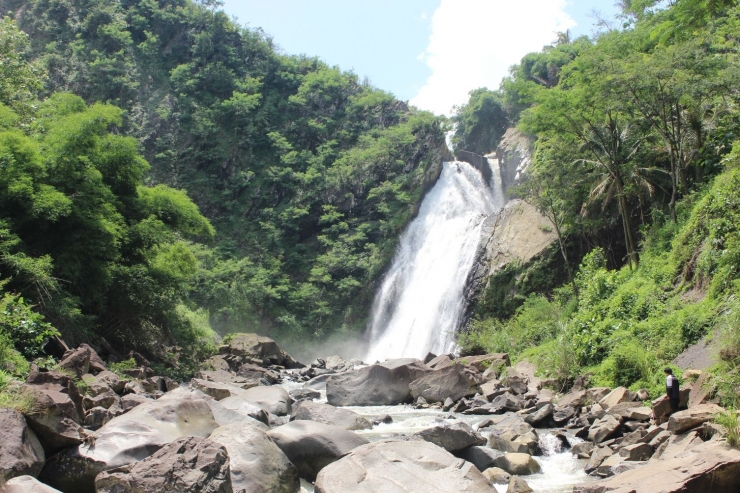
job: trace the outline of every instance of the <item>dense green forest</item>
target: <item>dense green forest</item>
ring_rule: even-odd
[[[666,8],[651,0],[622,2],[623,15],[593,39],[574,39],[564,32],[553,45],[524,57],[498,90],[480,89],[472,92],[469,102],[456,111],[455,150],[494,151],[506,127],[516,126],[535,141],[533,158],[523,182],[512,192],[533,204],[548,218],[561,241],[542,260],[504,272],[477,301],[476,318],[463,341],[468,350],[507,351],[515,357],[538,360],[541,368],[565,384],[579,374],[590,373],[593,384],[659,388],[661,368],[703,336],[714,342],[714,383],[728,404],[738,404],[740,299],[740,109],[740,9],[735,1],[679,0]],[[559,279],[551,277],[553,264],[561,264]]]
[[[7,341],[31,358],[40,354],[39,341],[58,330],[70,344],[103,339],[123,352],[136,348],[183,372],[214,346],[211,327],[222,334],[233,331],[259,331],[307,340],[364,328],[376,281],[392,256],[398,237],[436,173],[445,150],[445,120],[412,108],[354,75],[311,58],[283,55],[264,32],[240,27],[212,2],[134,0],[2,0],[0,9],[7,14],[0,33],[0,131],[0,273]]]

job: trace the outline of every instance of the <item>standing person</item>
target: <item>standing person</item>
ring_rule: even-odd
[[[668,398],[670,402],[671,414],[672,414],[678,411],[680,399],[680,392],[679,383],[677,377],[673,373],[672,368],[665,368],[666,380],[666,393]]]

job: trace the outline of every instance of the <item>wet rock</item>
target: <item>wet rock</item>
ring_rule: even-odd
[[[612,415],[605,415],[602,419],[595,421],[589,430],[589,434],[588,436],[589,440],[596,444],[598,444],[610,438],[616,434],[621,425],[621,421]]]
[[[431,443],[421,441],[380,441],[353,449],[349,454],[321,470],[316,481],[316,493],[376,493],[380,492],[397,493],[430,493],[432,484],[435,491],[443,492],[476,493],[491,493],[490,482],[471,464],[456,458],[443,449]]]
[[[300,388],[298,389],[293,389],[289,391],[289,396],[295,401],[309,400],[320,399],[321,395],[320,392],[311,389],[305,388]]]
[[[96,493],[156,493],[167,492],[190,493],[229,493],[233,492],[229,467],[229,457],[225,447],[205,438],[197,437],[184,437],[173,441],[142,461],[100,473],[95,480]]]
[[[494,398],[490,405],[490,409],[495,413],[516,412],[523,409],[523,403],[520,398],[507,392]]]
[[[506,493],[533,493],[534,490],[531,489],[524,479],[517,477],[512,477],[509,483]]]
[[[32,371],[27,379],[28,389],[35,396],[37,411],[27,416],[28,423],[39,439],[47,455],[51,455],[60,449],[81,443],[83,435],[81,424],[84,418],[82,399],[72,378],[65,374],[57,372],[44,372]]]
[[[541,467],[539,465],[529,454],[523,453],[507,453],[497,459],[496,460],[496,466],[504,470],[510,474],[520,476],[535,474],[541,471]]]
[[[587,442],[582,442],[573,445],[571,449],[571,453],[580,459],[589,459],[595,447],[593,443]]]
[[[13,409],[0,408],[0,487],[12,478],[22,476],[38,476],[43,466],[45,459],[44,449],[33,431],[29,428],[25,419],[21,413]]]
[[[407,402],[412,398],[409,385],[415,380],[432,371],[420,361],[415,359],[396,359],[377,364],[355,371],[333,375],[328,378],[326,387],[328,403],[335,406],[360,406],[383,405],[395,405]]]
[[[689,409],[672,414],[669,419],[667,430],[676,433],[680,433],[686,430],[693,428],[713,419],[718,414],[724,409],[714,404],[701,404]]]
[[[409,385],[412,397],[415,399],[422,397],[428,402],[444,402],[448,397],[455,401],[462,398],[475,395],[477,391],[477,382],[468,375],[462,365],[454,365],[428,373],[416,380],[412,381]]]
[[[393,422],[393,418],[389,415],[382,415],[384,416],[379,416],[373,419],[372,422],[373,426],[376,426],[382,424],[390,424]]]
[[[246,400],[250,401],[258,405],[268,412],[280,416],[285,416],[290,414],[291,410],[291,400],[287,391],[281,387],[270,387],[258,386],[242,391],[239,395]]]
[[[566,406],[564,407],[560,406],[556,406],[553,410],[552,418],[554,422],[557,426],[562,426],[575,416],[576,410],[571,406]]]
[[[326,383],[328,379],[333,375],[331,374],[326,374],[322,375],[313,378],[305,383],[304,382],[303,388],[317,391],[326,390]]]
[[[459,452],[471,446],[482,445],[486,445],[486,439],[476,432],[467,424],[463,422],[457,422],[452,424],[444,423],[440,425],[420,431],[413,435],[439,446],[452,453]]]
[[[366,439],[350,431],[338,427],[312,421],[294,421],[268,431],[268,435],[298,469],[300,477],[313,481],[320,470],[357,447],[369,443]]]
[[[503,455],[503,452],[484,446],[472,446],[463,450],[456,454],[459,457],[473,464],[482,472],[494,467],[495,465],[495,460]]]
[[[20,476],[9,480],[4,486],[1,493],[62,493],[57,490],[40,482],[31,476]]]
[[[330,371],[335,372],[344,372],[353,369],[353,365],[349,363],[343,359],[339,356],[336,355],[326,358],[325,363],[325,368]]]
[[[237,492],[244,491],[252,493],[295,493],[300,489],[298,471],[279,447],[267,435],[266,431],[257,426],[244,423],[235,423],[218,428],[208,437],[213,441],[222,445],[226,448],[229,456],[231,478],[233,490]]]
[[[373,424],[358,414],[346,409],[339,408],[326,404],[318,403],[311,401],[301,401],[294,406],[291,415],[291,420],[297,421],[302,420],[309,420],[340,427],[347,430],[356,430],[371,429]]]

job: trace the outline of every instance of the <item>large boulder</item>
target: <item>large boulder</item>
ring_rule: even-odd
[[[415,436],[439,446],[452,453],[456,453],[473,446],[481,445],[485,445],[487,440],[474,430],[467,424],[463,422],[456,422],[451,424],[446,423],[417,432]]]
[[[409,386],[412,396],[415,400],[422,396],[428,403],[439,402],[444,402],[448,397],[457,402],[461,398],[475,395],[477,391],[477,382],[465,369],[462,365],[455,364],[426,374],[420,378],[411,382]]]
[[[300,487],[298,472],[296,468],[282,451],[267,434],[265,430],[257,426],[244,423],[235,423],[218,428],[209,436],[211,440],[224,446],[229,454],[231,478],[233,488],[235,492],[245,491],[251,493],[296,493]]]
[[[240,392],[239,396],[246,400],[254,403],[260,406],[267,412],[279,416],[285,416],[290,414],[292,400],[287,392],[284,388],[275,386],[258,386]]]
[[[602,419],[596,420],[589,429],[588,436],[589,440],[596,444],[598,444],[610,438],[617,433],[621,425],[621,421],[619,418],[612,415],[605,415]]]
[[[691,493],[732,492],[740,490],[740,451],[733,449],[721,442],[711,441],[701,443],[685,451],[676,457],[658,460],[653,459],[644,466],[623,472],[610,479],[579,485],[574,488],[574,493],[656,493]]]
[[[529,486],[524,479],[517,477],[512,477],[507,488],[506,493],[533,493],[534,491]]]
[[[59,372],[46,372],[32,371],[27,378],[28,390],[33,393],[36,403],[37,412],[27,415],[28,423],[37,435],[48,456],[63,448],[73,446],[81,443],[83,436],[82,424],[84,419],[84,412],[82,404],[82,398],[73,380],[69,375]]]
[[[455,457],[443,449],[431,443],[420,441],[381,441],[359,447],[349,452],[346,456],[324,468],[318,475],[315,486],[316,493],[470,493],[494,493],[487,479],[471,464]]]
[[[327,398],[329,404],[337,406],[355,406],[396,405],[412,400],[410,386],[411,382],[420,378],[431,370],[419,360],[413,359],[397,359],[369,366],[356,371],[333,375],[329,377],[326,384]]]
[[[95,433],[94,440],[62,452],[48,460],[40,476],[43,481],[66,493],[94,493],[94,479],[100,472],[133,463],[145,459],[168,443],[185,436],[208,437],[218,426],[204,394],[183,389],[179,389],[166,394],[158,400],[145,402],[125,414],[113,419]]]
[[[472,446],[463,450],[456,454],[459,457],[473,464],[482,472],[494,467],[495,465],[495,460],[503,455],[503,452],[484,446]]]
[[[367,420],[358,414],[346,409],[339,408],[326,404],[305,400],[296,404],[293,408],[291,415],[291,420],[309,420],[336,426],[349,430],[355,430],[372,429],[372,424]]]
[[[524,453],[507,453],[497,459],[496,460],[495,466],[504,470],[510,474],[519,476],[535,474],[541,471],[541,467],[531,455]]]
[[[233,493],[229,468],[229,456],[224,446],[202,437],[184,437],[173,441],[142,461],[100,473],[95,480],[96,493]]]
[[[19,476],[8,481],[0,491],[3,493],[60,493],[62,492],[40,482],[31,476]]]
[[[268,435],[277,445],[297,468],[301,477],[310,481],[315,480],[317,474],[323,468],[358,446],[368,443],[366,439],[350,431],[338,427],[312,421],[294,421],[268,431]]]
[[[34,432],[29,428],[23,415],[15,409],[0,408],[0,488],[11,478],[22,476],[31,476],[36,477],[41,472],[45,459],[45,453]]]
[[[269,424],[269,417],[267,412],[261,407],[254,403],[248,401],[239,395],[235,395],[214,403],[209,403],[214,414],[215,420],[222,426],[232,423],[254,420],[265,424]]]
[[[700,404],[686,410],[677,412],[670,416],[667,429],[675,433],[680,433],[712,420],[715,416],[724,410],[715,404],[708,404]]]
[[[494,354],[489,354],[477,356],[469,356],[458,359],[462,364],[466,364],[475,367],[479,372],[483,372],[489,369],[495,369],[498,374],[505,368],[511,366],[509,355],[506,353],[492,353]]]
[[[488,446],[501,452],[518,453],[526,453],[534,456],[540,452],[539,443],[539,436],[532,426],[525,421],[517,414],[509,414],[498,420],[497,423],[491,429],[488,440]]]
[[[252,333],[241,333],[231,335],[229,342],[219,348],[220,355],[230,355],[240,358],[240,363],[251,363],[264,366],[277,365],[287,368],[299,368],[303,366],[297,362],[281,349],[275,341],[267,337]],[[229,364],[233,366],[231,362]]]
[[[617,387],[608,394],[598,402],[601,407],[606,410],[618,404],[625,402],[629,402],[634,401],[635,395],[625,387]]]
[[[652,401],[652,408],[654,417],[659,420],[668,416],[671,412],[670,402],[667,396],[664,395],[657,398]],[[679,394],[679,408],[683,408],[687,406],[690,396],[691,388],[681,388]]]

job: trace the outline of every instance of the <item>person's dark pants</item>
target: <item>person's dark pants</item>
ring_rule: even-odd
[[[678,411],[680,399],[677,397],[675,398],[669,398],[670,402],[671,414],[672,414]]]

